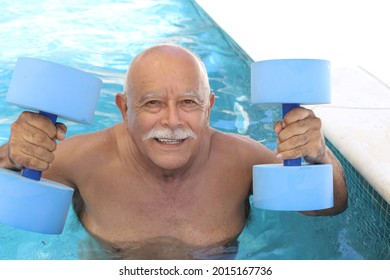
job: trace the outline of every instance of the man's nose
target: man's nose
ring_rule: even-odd
[[[177,107],[176,104],[168,104],[165,109],[164,116],[162,120],[162,124],[172,129],[175,129],[182,125],[180,118],[180,115]]]

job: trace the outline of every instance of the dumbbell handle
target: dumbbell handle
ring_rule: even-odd
[[[42,173],[41,171],[25,168],[23,168],[22,175],[22,176],[38,181],[40,180]],[[47,117],[51,120],[53,124],[56,124],[57,116],[57,115],[41,111],[39,113]]]
[[[301,104],[293,103],[290,103],[286,104],[282,104],[283,119],[287,113],[294,108],[301,106],[299,105]],[[297,159],[292,159],[284,160],[284,166],[301,166],[301,158],[295,158]]]

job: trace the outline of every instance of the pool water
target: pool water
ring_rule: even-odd
[[[211,87],[217,97],[211,116],[211,126],[224,131],[247,135],[273,149],[275,148],[275,135],[272,128],[273,122],[282,116],[279,106],[266,106],[258,107],[250,105],[250,69],[251,59],[192,1],[167,0],[133,1],[45,0],[39,1],[7,0],[1,2],[2,16],[0,20],[0,145],[8,140],[10,124],[14,121],[22,110],[4,103],[6,94],[17,57],[28,56],[44,59],[85,70],[97,75],[104,82],[93,124],[88,126],[64,121],[68,127],[68,136],[102,129],[122,120],[114,102],[115,93],[122,91],[122,81],[129,62],[140,51],[150,46],[161,43],[173,43],[182,45],[198,53],[205,63],[209,73]],[[294,212],[283,212],[252,209],[248,222],[238,240],[237,259],[390,259],[390,208],[336,150],[328,143],[341,160],[346,170],[350,194],[348,211],[334,217],[307,217]],[[47,235],[29,232],[0,225],[0,259],[78,259],[80,242],[88,236],[71,208],[63,234],[59,235]]]

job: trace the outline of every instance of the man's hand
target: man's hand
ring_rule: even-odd
[[[279,145],[276,150],[277,156],[280,159],[292,159],[302,157],[310,163],[325,163],[330,161],[326,157],[328,156],[324,137],[321,130],[321,120],[314,115],[313,111],[301,107],[297,107],[288,112],[285,116],[283,120],[277,121],[274,125],[274,130],[278,135],[277,142]]]
[[[55,140],[64,140],[67,129],[65,125],[61,123],[53,124],[47,117],[37,113],[27,112],[23,112],[15,122],[11,126],[11,133],[8,145],[8,156],[9,160],[16,168],[21,169],[21,167],[42,171],[48,169],[50,164],[54,159],[54,152],[57,144]]]

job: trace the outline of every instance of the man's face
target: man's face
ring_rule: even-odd
[[[187,53],[172,53],[150,54],[144,57],[134,65],[131,74],[131,93],[128,102],[128,124],[129,132],[141,153],[158,167],[167,170],[174,170],[186,166],[196,157],[202,141],[204,141],[205,133],[209,125],[209,115],[213,100],[205,86],[206,82],[195,59]]]

